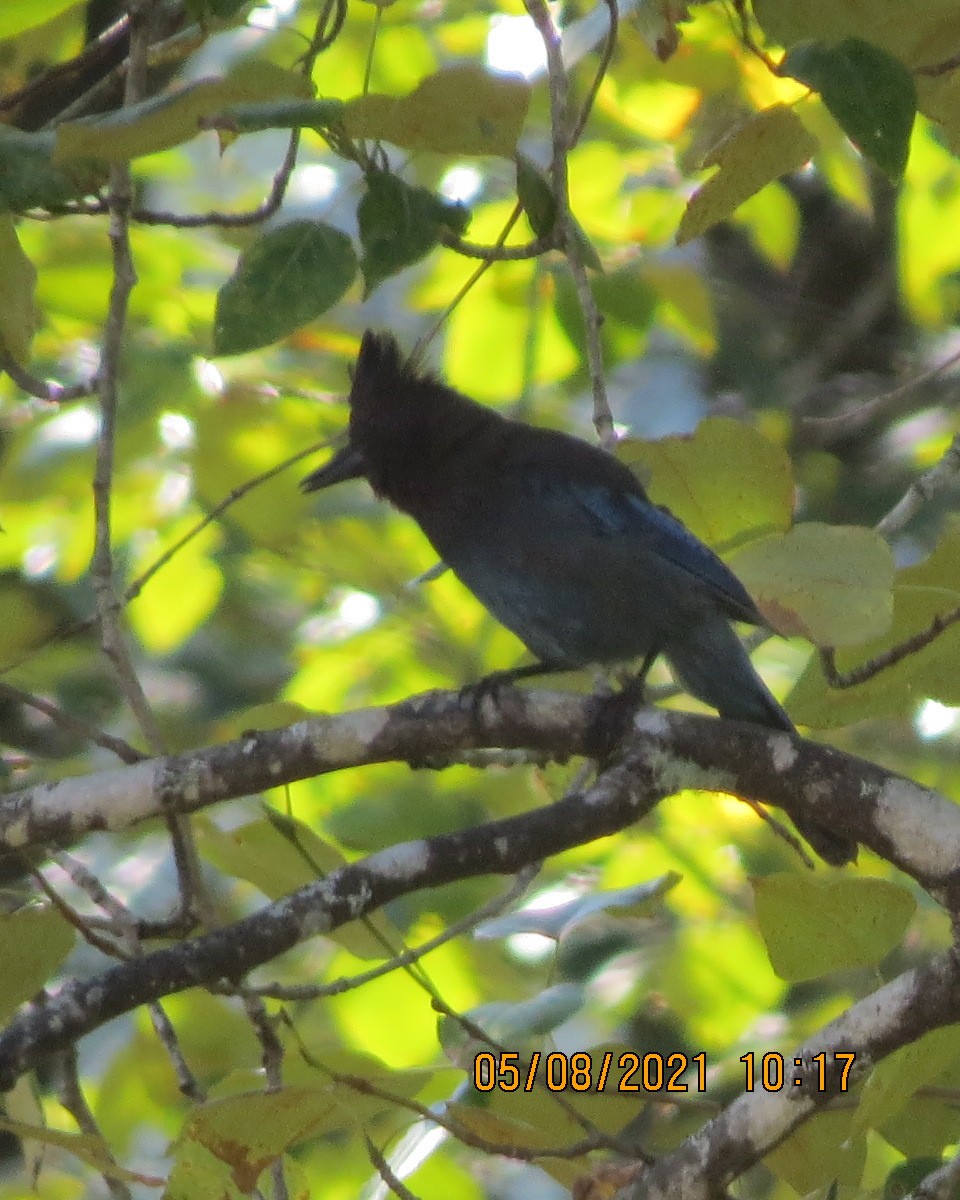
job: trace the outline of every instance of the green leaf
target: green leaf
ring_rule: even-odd
[[[378,171],[367,175],[365,192],[358,209],[360,239],[364,250],[361,267],[365,282],[365,297],[381,282],[422,258],[438,243],[442,228],[458,234],[462,233],[470,217],[463,205],[450,203],[424,188],[410,185],[392,173]]]
[[[285,1151],[300,1141],[351,1124],[349,1109],[336,1088],[285,1087],[275,1091],[246,1093],[207,1103],[191,1112],[177,1145],[189,1153],[191,1143],[198,1143],[229,1167],[233,1183],[241,1192],[250,1193],[261,1173]]]
[[[17,3],[10,3],[0,6],[0,40],[10,39],[26,30],[31,29],[46,23],[76,4],[76,0],[17,0]]]
[[[215,610],[223,590],[224,582],[222,571],[209,555],[218,537],[209,526],[202,534],[193,538],[177,551],[149,581],[141,593],[129,606],[130,622],[145,647],[156,653],[168,653],[186,641]],[[194,520],[189,517],[170,533],[171,542],[192,527]]]
[[[804,165],[817,150],[817,142],[787,105],[775,105],[760,112],[732,130],[705,159],[703,167],[715,166],[720,169],[693,194],[681,220],[676,237],[678,245],[691,240],[730,215],[746,200],[767,184]]]
[[[944,1165],[942,1157],[919,1157],[897,1164],[890,1172],[885,1181],[881,1200],[899,1200],[920,1193],[920,1186],[927,1178]]]
[[[396,97],[370,93],[349,101],[344,109],[344,122],[348,136],[354,139],[374,139],[388,141],[404,149],[466,155],[495,154],[505,157],[512,157],[525,120],[530,98],[530,86],[519,76],[490,73],[473,63],[446,67],[427,77],[406,97]]]
[[[126,1169],[116,1162],[110,1147],[103,1138],[95,1134],[74,1134],[46,1127],[29,1124],[0,1115],[0,1130],[13,1135],[18,1139],[61,1150],[73,1155],[107,1178],[133,1183],[140,1183],[152,1188],[163,1187],[163,1179]]]
[[[898,944],[917,907],[913,895],[902,887],[881,879],[789,872],[758,879],[753,882],[757,921],[774,969],[783,980],[794,982],[818,978],[835,971],[877,964]]]
[[[547,237],[552,233],[556,219],[557,208],[554,194],[545,173],[525,155],[519,153],[515,156],[518,197],[523,207],[534,234],[539,237]]]
[[[200,119],[216,114],[231,105],[246,101],[269,100],[284,96],[311,96],[311,86],[299,73],[287,71],[268,61],[247,59],[224,78],[199,80],[167,95],[153,98],[104,116],[65,122],[56,131],[55,163],[76,158],[92,158],[114,162],[122,162],[167,149],[190,140],[201,131]]]
[[[76,932],[51,905],[24,908],[0,918],[0,961],[6,965],[0,976],[0,1022],[5,1022],[20,1004],[31,998],[48,982],[72,949]]]
[[[928,1032],[915,1041],[895,1051],[877,1065],[864,1086],[855,1118],[855,1126],[860,1129],[874,1128],[900,1113],[917,1091],[942,1076],[960,1060],[960,1025],[954,1024]]]
[[[894,565],[890,546],[875,532],[866,528],[829,526],[811,522],[798,525],[784,535],[771,536],[738,552],[731,564],[773,627],[784,636],[800,635],[820,646],[855,645],[888,629],[892,618]]]
[[[304,822],[284,815],[265,805],[264,816],[228,830],[222,830],[209,819],[197,818],[197,839],[204,858],[226,874],[249,882],[272,900],[276,900],[342,867],[346,861],[341,853]],[[378,911],[360,921],[348,922],[329,936],[360,959],[382,959],[389,956],[401,942],[400,934],[385,913]]]
[[[525,1037],[548,1033],[583,1009],[586,998],[585,990],[579,983],[563,982],[546,988],[528,1000],[516,1002],[489,1002],[473,1009],[466,1015],[493,1040],[510,1045]],[[452,1018],[443,1018],[440,1027],[441,1042],[448,1048],[455,1045],[461,1045],[467,1036],[461,1023]]]
[[[792,509],[794,487],[790,459],[782,447],[770,441],[754,428],[726,416],[703,420],[693,436],[675,436],[648,442],[626,439],[618,444],[617,453],[647,484],[652,500],[667,507],[696,534],[714,548],[724,549],[789,526]]]
[[[29,360],[31,344],[39,322],[39,314],[34,301],[34,296],[37,276],[35,268],[23,251],[18,239],[13,221],[9,216],[0,215],[0,341],[17,362],[25,363]]]
[[[233,275],[218,293],[213,335],[213,352],[217,355],[241,353],[270,344],[317,317],[338,302],[355,278],[358,262],[349,236],[322,222],[298,220],[264,234],[240,259]]]
[[[595,913],[615,909],[639,909],[644,912],[678,883],[681,877],[675,872],[670,872],[651,881],[626,888],[593,892],[547,908],[529,908],[488,921],[477,927],[474,936],[480,939],[496,939],[522,934],[533,934],[556,939]]]
[[[858,1189],[862,1176],[866,1154],[866,1139],[862,1136],[851,1135],[852,1111],[820,1111],[796,1129],[785,1142],[764,1157],[764,1165],[791,1186],[798,1195],[806,1196],[821,1188],[828,1188],[836,1179]],[[787,1072],[791,1071],[790,1060],[787,1061]]]
[[[54,133],[29,133],[0,125],[0,209],[17,212],[36,207],[47,208],[66,203],[97,191],[107,179],[106,165],[89,159],[75,160],[65,166],[54,165],[53,156],[56,140]]]
[[[818,656],[813,656],[788,698],[789,709],[798,721],[820,728],[833,727],[869,717],[911,714],[920,698],[931,698],[949,705],[960,704],[960,626],[955,625],[921,649],[908,654],[861,685],[837,690],[827,683]],[[924,561],[897,572],[893,582],[893,620],[884,636],[854,643],[856,647],[837,654],[837,667],[842,673],[900,644],[930,627],[935,618],[960,606],[960,522],[949,524],[932,555]]]
[[[800,43],[790,50],[780,68],[781,73],[793,77],[817,91],[850,140],[895,182],[902,176],[908,159],[910,138],[917,109],[917,90],[913,75],[903,63],[885,51],[859,38],[850,37],[837,44],[815,41]]]

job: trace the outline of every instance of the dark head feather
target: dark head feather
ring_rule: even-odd
[[[453,445],[475,434],[479,427],[502,419],[445,384],[428,371],[418,369],[403,354],[393,336],[368,330],[363,335],[354,373],[350,395],[350,443],[366,464],[365,474],[376,492],[402,507],[444,463]]]

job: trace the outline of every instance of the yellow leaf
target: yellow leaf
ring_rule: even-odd
[[[427,77],[405,98],[371,93],[347,102],[344,111],[344,123],[350,137],[356,139],[382,139],[408,150],[430,151],[443,154],[497,154],[508,158],[514,154],[529,104],[529,86],[521,77],[489,73],[473,63],[448,67]]]
[[[36,270],[21,248],[11,216],[2,215],[0,219],[0,341],[17,362],[24,363],[28,360],[33,337],[39,323],[39,314],[34,301]]]
[[[121,162],[168,149],[189,140],[200,132],[199,118],[215,114],[231,105],[251,101],[273,100],[289,96],[311,96],[312,90],[303,77],[265,61],[246,61],[227,76],[200,80],[172,93],[123,109],[104,117],[66,122],[58,127],[53,161],[59,162],[69,158],[86,157],[113,162]]]
[[[775,629],[786,635],[799,634],[822,646],[857,645],[888,630],[893,614],[893,556],[887,543],[870,529],[855,527],[834,527],[811,522],[798,525],[785,535],[774,536],[749,545],[730,563]]]
[[[677,243],[682,244],[696,237],[734,212],[738,206],[768,183],[806,163],[817,149],[817,143],[790,108],[784,105],[775,105],[751,117],[728,134],[710,154],[702,165],[720,168],[691,196],[677,233]]]

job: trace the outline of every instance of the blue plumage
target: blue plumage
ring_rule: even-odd
[[[791,721],[754,670],[729,620],[764,623],[746,589],[723,562],[667,511],[654,505],[633,473],[612,455],[579,439],[507,419],[406,364],[393,338],[368,331],[363,337],[351,388],[349,442],[331,461],[302,482],[309,492],[349,478],[366,476],[376,493],[415,518],[443,561],[505,626],[515,633],[539,661],[512,673],[514,677],[640,658],[646,665],[663,653],[684,688],[725,716],[792,732]],[[849,861],[853,848],[819,827],[804,830],[831,862]]]

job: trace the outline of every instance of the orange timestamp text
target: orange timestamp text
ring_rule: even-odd
[[[672,1093],[703,1092],[706,1087],[706,1056],[704,1052],[691,1055],[680,1052],[666,1054],[604,1051],[596,1054],[584,1051],[568,1054],[557,1052],[543,1054],[536,1050],[527,1061],[516,1052],[505,1051],[500,1053],[482,1052],[474,1057],[473,1084],[479,1092],[532,1090],[538,1083],[551,1091],[642,1093]]]

